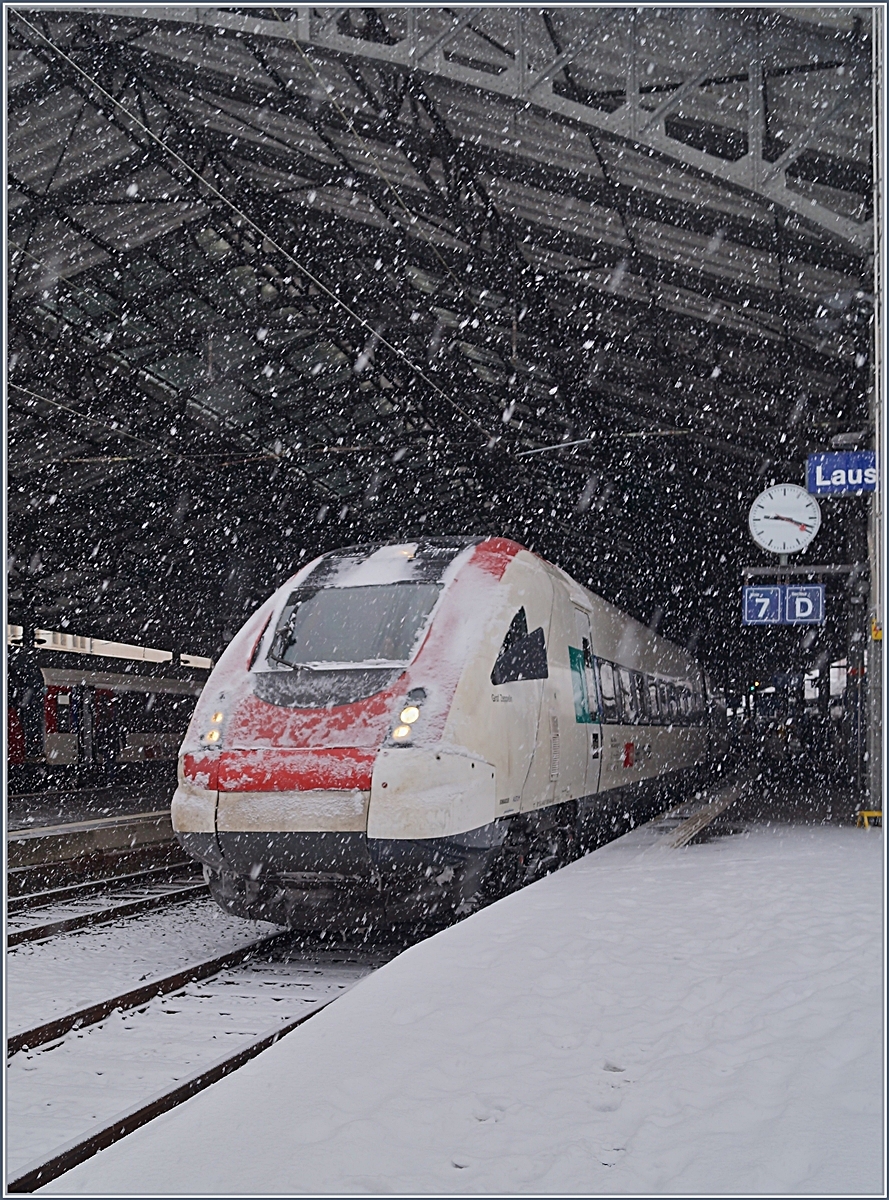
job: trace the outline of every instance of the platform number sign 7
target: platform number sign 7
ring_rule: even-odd
[[[762,624],[782,624],[783,615],[783,589],[779,584],[770,586],[744,586],[743,591],[743,624],[757,625]]]

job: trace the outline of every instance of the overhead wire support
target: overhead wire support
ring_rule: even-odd
[[[416,220],[417,216],[405,203],[394,183],[388,177],[368,141],[360,134],[353,121],[336,98],[333,92],[323,80],[318,70],[297,39],[291,31],[290,23],[283,20],[277,7],[271,10],[286,32],[287,40],[293,44],[327,95],[332,106],[361,145],[387,189],[410,221]],[[474,308],[478,308],[451,267],[430,239],[423,239],[430,248],[446,272],[457,285],[460,294],[468,299]]]
[[[291,23],[284,20],[278,8],[272,8],[272,12],[284,31],[289,42],[294,46],[328,98],[331,105],[357,141],[372,164],[373,168],[404,214],[416,237],[429,247],[447,275],[455,284],[458,296],[468,302],[471,309],[485,320],[486,314],[481,304],[466,287],[431,239],[423,236],[415,224],[420,217],[406,204],[394,182],[388,176],[369,142],[359,131],[355,123],[337,99],[332,87],[326,83],[315,64],[301,45]],[[472,22],[482,9],[472,8],[462,15],[454,26],[426,45],[417,47],[412,66],[416,67],[431,53],[453,38],[459,30]],[[500,437],[489,435],[488,450],[500,441]]]

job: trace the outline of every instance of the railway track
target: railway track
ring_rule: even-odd
[[[30,1029],[12,1035],[7,1042],[7,1058],[22,1050],[32,1049],[55,1040],[72,1030],[95,1024],[114,1012],[133,1009],[156,997],[177,990],[185,985],[217,974],[225,968],[237,965],[264,949],[268,950],[293,938],[285,932],[258,939],[238,949],[189,966],[173,973],[156,978],[137,988],[131,989],[110,998],[68,1013]]]
[[[258,939],[236,951],[208,959],[17,1035],[10,1045],[11,1077],[8,1090],[13,1139],[21,1126],[22,1137],[34,1136],[29,1123],[34,1109],[67,1098],[68,1106],[56,1128],[77,1128],[75,1135],[53,1142],[53,1130],[45,1131],[42,1150],[29,1162],[10,1168],[9,1192],[31,1192],[235,1070],[326,1006],[356,981],[389,959],[403,947],[344,947],[329,950],[299,945],[291,933],[275,933]],[[107,1111],[100,1120],[84,1127],[83,1115],[96,1100],[108,1110],[108,1091],[84,1095],[83,1080],[88,1076],[117,1074],[121,1096],[132,1090],[132,1067],[137,1060],[141,1095],[132,1103]],[[229,1052],[195,1068],[194,1046],[203,1033],[205,1051],[219,1039],[207,1036],[208,1014],[225,1036],[237,1033],[237,1043]],[[155,1060],[153,1072],[146,1072],[141,1060],[146,1046]],[[166,1085],[150,1090],[142,1085],[166,1077]],[[171,1029],[187,1050],[171,1045]],[[276,1024],[272,1019],[276,1000],[281,1007]],[[183,1057],[191,1069],[183,1072],[178,1068]],[[35,1095],[51,1098],[34,1105]],[[243,1026],[251,1021],[254,1027],[245,1033]]]
[[[112,892],[116,890],[182,877],[190,872],[197,879],[201,878],[200,872],[193,864],[179,863],[151,867],[122,874],[112,874],[50,888],[42,888],[10,897],[7,902],[7,911],[9,915],[36,908],[44,908],[56,903],[63,903],[70,900],[79,900],[102,891]]]
[[[194,866],[193,860],[185,856],[178,845],[170,842],[160,842],[148,846],[126,847],[107,850],[79,850],[69,858],[58,860],[45,859],[16,867],[10,857],[7,875],[8,895],[11,900],[18,900],[23,897],[59,890],[67,886],[79,886],[97,882],[111,882],[154,869],[186,871]]]
[[[89,886],[72,889],[78,894],[31,908],[25,911],[31,914],[44,912],[44,920],[33,924],[16,924],[14,917],[6,936],[7,947],[19,946],[24,942],[34,942],[59,934],[69,934],[79,929],[88,929],[90,925],[101,925],[174,904],[180,904],[206,894],[206,885],[203,880],[187,880],[164,883],[153,882],[139,889],[115,889],[105,900],[104,907],[92,908],[88,906],[88,911],[65,913],[66,908],[79,907],[85,893],[95,895],[101,888]]]
[[[169,861],[169,849],[164,846],[160,865],[152,853],[144,866],[142,853],[135,863],[104,855],[89,855],[63,863],[64,871],[59,877],[56,862],[36,863],[19,870],[7,906],[7,947],[12,948],[25,943],[130,917],[173,904],[185,902],[207,892],[200,873],[191,861]],[[120,871],[120,865],[139,868]],[[87,877],[78,877],[82,870]]]
[[[31,1193],[99,1152],[233,1072],[332,1002],[332,998],[318,1004],[314,1009],[255,1039],[247,1046],[219,1060],[210,1067],[168,1091],[163,1092],[120,1113],[109,1123],[92,1129],[57,1149],[50,1158],[27,1167],[6,1185],[9,1193]]]
[[[14,900],[48,891],[165,868],[188,870],[193,864],[175,840],[170,821],[169,808],[165,806],[147,811],[126,811],[81,819],[67,819],[55,824],[23,824],[21,816],[7,832],[8,894]]]

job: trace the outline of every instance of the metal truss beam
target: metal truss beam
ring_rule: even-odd
[[[409,72],[425,73],[533,106],[682,166],[742,194],[753,195],[841,241],[858,254],[872,251],[873,233],[870,221],[858,222],[787,186],[786,169],[823,127],[839,119],[851,103],[870,108],[869,63],[858,63],[853,39],[845,37],[845,81],[829,111],[817,115],[787,153],[773,163],[764,157],[761,104],[763,64],[752,36],[745,73],[751,97],[751,136],[747,153],[737,161],[720,158],[667,136],[662,123],[676,105],[712,80],[712,70],[699,70],[687,80],[680,80],[653,112],[640,106],[639,81],[632,65],[639,57],[637,10],[625,8],[603,18],[596,9],[589,12],[596,29],[586,31],[529,79],[526,64],[539,54],[539,33],[528,18],[532,10],[516,9],[513,33],[514,49],[488,70],[445,55],[443,48],[473,23],[482,10],[412,9],[406,35],[392,45],[338,31],[338,18],[349,9],[324,10],[301,5],[281,10],[289,19],[279,21],[213,8],[125,5],[90,9],[132,19],[199,25],[236,34],[298,42],[340,56],[370,60]],[[606,23],[624,22],[629,45],[625,102],[611,112],[579,102],[553,89],[553,76],[594,46]],[[732,18],[726,17],[727,45],[715,48],[707,67],[725,56],[750,26],[743,10],[733,10]],[[446,14],[450,24],[434,36],[424,36],[423,25],[434,13],[439,23]]]

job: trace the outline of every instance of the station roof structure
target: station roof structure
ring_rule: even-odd
[[[730,684],[751,671],[763,644],[738,629],[741,567],[769,562],[749,541],[745,522],[751,499],[772,481],[804,482],[805,457],[841,438],[868,443],[874,374],[873,47],[877,8],[374,7],[8,6],[8,379],[10,620],[215,655],[253,607],[303,561],[337,545],[457,532],[513,536],[664,634],[695,649]],[[825,502],[824,529],[802,561],[851,564],[866,559],[864,500]],[[838,617],[804,643],[812,663],[842,653],[847,631]],[[800,630],[773,631],[768,653],[799,661]]]

